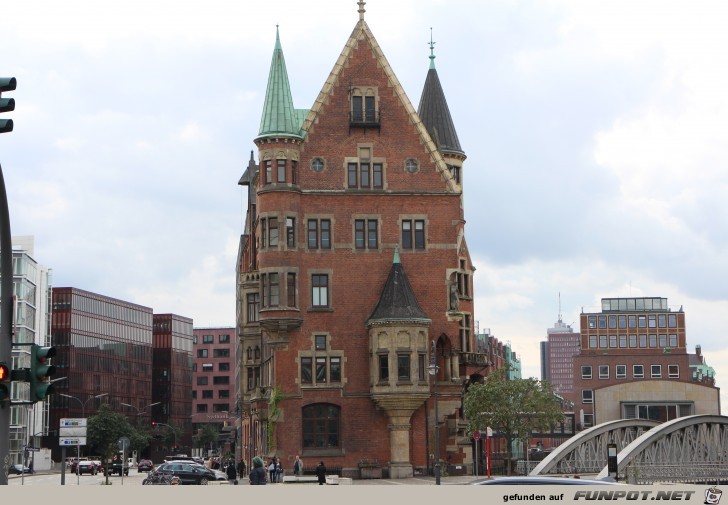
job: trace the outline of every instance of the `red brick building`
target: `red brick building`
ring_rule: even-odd
[[[695,354],[688,353],[686,332],[685,313],[682,307],[676,310],[670,307],[666,298],[643,297],[639,298],[603,298],[601,312],[582,312],[581,317],[581,331],[580,352],[574,358],[574,391],[578,423],[584,428],[612,420],[626,418],[646,418],[663,422],[681,416],[697,414],[720,414],[719,390],[715,385],[713,369],[706,365],[698,345]]]
[[[358,477],[362,468],[373,467],[394,478],[429,469],[433,464],[435,423],[432,380],[427,372],[432,342],[436,345],[440,456],[452,471],[463,470],[472,458],[463,420],[458,417],[465,380],[482,372],[488,359],[474,350],[472,268],[464,233],[462,169],[464,158],[431,54],[431,62],[418,110],[414,109],[365,20],[361,1],[358,21],[310,111],[294,108],[280,40],[277,36],[257,144],[259,163],[252,158],[239,183],[249,188],[245,233],[241,238],[238,262],[238,332],[241,348],[242,435],[243,457],[249,461],[255,455],[278,456],[289,471],[297,454],[312,468],[321,459],[337,473]]]

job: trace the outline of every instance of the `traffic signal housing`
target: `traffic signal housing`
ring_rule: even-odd
[[[49,378],[57,372],[55,366],[48,364],[48,360],[56,355],[56,349],[53,347],[43,347],[34,343],[31,347],[30,380],[30,400],[33,402],[41,401],[54,392],[54,387]]]
[[[3,362],[0,362],[0,402],[10,399],[10,391],[11,371],[7,364]]]
[[[0,98],[3,93],[1,92],[16,90],[17,82],[14,77],[0,77]],[[0,113],[12,111],[15,109],[15,100],[11,98],[1,98],[0,99]],[[13,123],[12,119],[0,119],[0,133],[10,132],[13,131]]]

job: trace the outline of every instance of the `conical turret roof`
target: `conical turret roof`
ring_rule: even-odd
[[[278,29],[276,27],[276,41],[271,64],[259,133],[259,137],[287,135],[302,137],[301,126],[309,110],[298,110],[294,108],[292,96]]]
[[[418,109],[418,114],[431,137],[443,154],[450,153],[463,155],[464,153],[461,147],[434,62],[435,56],[431,54],[430,59],[431,61]]]
[[[367,323],[390,321],[411,321],[429,324],[431,321],[420,306],[412,289],[404,269],[399,259],[399,251],[395,250],[394,260],[388,277],[383,288],[377,305],[369,318]]]

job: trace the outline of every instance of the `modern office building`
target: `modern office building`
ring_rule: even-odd
[[[373,468],[394,479],[429,470],[437,453],[449,472],[464,471],[472,462],[472,450],[461,413],[464,381],[481,379],[487,372],[487,356],[474,350],[472,267],[466,239],[463,200],[465,155],[460,145],[437,72],[432,53],[418,109],[413,106],[365,20],[364,2],[359,2],[359,19],[311,109],[295,109],[279,35],[276,39],[256,145],[259,163],[252,158],[239,183],[249,188],[247,215],[238,258],[238,334],[242,344],[243,440],[246,460],[257,454],[279,457],[289,469],[296,455],[311,463],[322,460],[341,475],[356,477]],[[431,357],[438,369],[434,382],[428,373]]]
[[[51,281],[51,272],[34,259],[34,239],[31,235],[12,238],[13,291],[15,296],[15,324],[13,341],[15,345],[12,352],[12,369],[28,368],[30,364],[30,347],[21,344],[50,345],[50,324],[49,313]],[[50,464],[50,457],[46,454],[48,446],[41,443],[41,437],[47,434],[49,429],[49,406],[47,399],[31,405],[17,405],[10,407],[9,454],[11,464],[22,463],[26,445],[43,449],[28,455],[34,459],[34,469],[43,469]],[[28,401],[30,392],[27,382],[14,382],[9,389],[12,401]]]
[[[715,385],[714,372],[707,364],[698,345],[694,354],[688,352],[685,313],[682,306],[678,308],[670,307],[666,298],[652,297],[635,298],[603,298],[600,312],[582,312],[580,320],[581,328],[581,350],[574,358],[574,389],[578,396],[575,408],[578,414],[578,423],[584,428],[611,420],[626,418],[642,418],[664,421],[692,414],[720,414],[719,390]]]
[[[159,461],[167,455],[190,449],[192,445],[192,422],[191,418],[192,400],[192,380],[193,360],[192,356],[193,340],[193,321],[189,318],[173,314],[153,314],[153,343],[152,397],[152,421],[158,422],[157,431],[174,430],[173,438],[169,441],[168,432],[161,442],[156,438],[152,445],[152,461]]]
[[[235,382],[238,360],[237,353],[237,340],[234,326],[221,328],[194,328],[193,332],[192,423],[192,432],[196,433],[203,425],[210,424],[223,434],[219,446],[227,448],[225,452],[234,450],[237,437],[235,430],[239,427],[240,410],[236,395]]]
[[[561,314],[559,314],[559,318],[553,327],[547,329],[546,341],[541,341],[541,361],[542,379],[547,381],[554,386],[554,391],[566,400],[574,401],[573,395],[574,387],[573,356],[579,353],[580,343],[580,334],[573,331],[571,326],[563,322]]]

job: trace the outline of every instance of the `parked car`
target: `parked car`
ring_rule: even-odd
[[[601,480],[572,478],[548,476],[520,476],[516,477],[500,477],[491,479],[475,481],[472,485],[511,485],[515,486],[532,485],[614,485],[619,483],[612,480]]]
[[[153,468],[153,463],[151,460],[145,459],[141,459],[143,460],[140,460],[137,466],[138,470],[138,472],[148,472],[152,470]]]
[[[8,472],[10,474],[17,474],[19,475],[25,473],[25,474],[29,474],[30,473],[30,469],[26,466],[24,466],[20,464],[14,464],[9,467]]]
[[[207,485],[209,481],[216,480],[216,475],[210,470],[194,463],[182,462],[169,462],[158,466],[153,472],[157,474],[171,475],[179,477],[183,484],[190,484]]]
[[[88,473],[92,475],[96,475],[100,470],[101,466],[100,462],[88,460],[84,461],[80,461],[78,464],[78,473],[79,475],[83,474]]]
[[[166,461],[169,463],[182,463],[189,464],[195,466],[200,467],[208,471],[213,473],[216,477],[212,480],[224,481],[228,480],[227,474],[220,470],[207,468],[204,464],[198,463],[192,460],[183,459],[185,460],[176,460]]]

